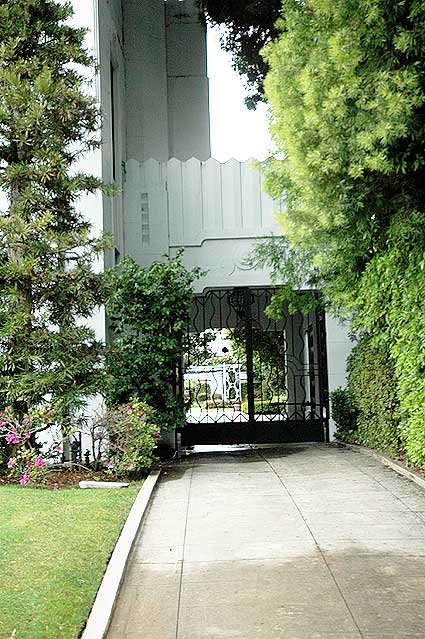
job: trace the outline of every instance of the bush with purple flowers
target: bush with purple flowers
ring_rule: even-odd
[[[53,417],[52,413],[47,410],[35,412],[22,418],[15,415],[11,407],[7,406],[0,413],[0,440],[4,445],[2,449],[2,464],[6,466],[9,472],[9,476],[17,479],[23,487],[32,480],[38,481],[47,473],[47,459],[58,455],[62,449],[62,441],[54,441],[49,448],[42,455],[36,443],[36,435],[50,425],[50,421]]]

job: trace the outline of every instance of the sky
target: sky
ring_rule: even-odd
[[[230,54],[221,50],[219,42],[220,32],[217,27],[208,27],[207,46],[209,86],[210,99],[211,155],[222,163],[233,157],[241,162],[251,158],[262,160],[268,156],[271,148],[271,142],[267,124],[267,108],[265,104],[260,104],[255,111],[248,110],[243,103],[246,94],[241,77],[232,69]]]

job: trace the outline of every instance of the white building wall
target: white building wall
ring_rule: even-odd
[[[209,115],[205,20],[201,17],[198,6],[191,0],[166,0],[166,46],[167,68],[168,111],[169,157],[175,157],[184,160],[194,157],[204,161],[210,157]]]
[[[105,266],[109,268],[115,264],[117,255],[122,254],[124,250],[123,223],[123,192],[125,176],[126,142],[125,69],[123,43],[123,19],[121,7],[121,0],[94,0],[97,11],[97,56],[100,69],[98,88],[100,103],[103,116],[102,127],[102,174],[104,181],[115,185],[118,194],[114,197],[103,196],[103,227],[107,232],[112,234],[115,249],[106,253],[105,258]]]
[[[184,160],[193,156],[206,160],[210,155],[208,97],[208,83],[206,75],[206,29],[195,0],[142,1],[138,0],[126,0],[122,3],[124,26],[124,49],[126,73],[127,158],[142,161],[152,158],[163,162],[174,156]]]
[[[149,1],[133,0],[124,0],[124,29],[126,81],[127,157],[141,161],[152,157],[165,162],[169,157],[166,42],[164,3],[160,0]]]
[[[349,338],[348,328],[338,320],[329,315],[326,315],[327,352],[328,366],[328,375],[329,393],[339,387],[346,388],[346,360],[352,349],[353,345]],[[330,431],[330,439],[333,439],[334,433],[336,428],[334,420],[330,419],[329,429]]]
[[[259,237],[267,237],[274,233],[279,233],[279,228],[274,218],[274,212],[280,211],[280,203],[271,199],[261,189],[261,171],[249,162],[241,163],[234,160],[221,164],[212,158],[204,162],[193,158],[185,162],[174,158],[164,163],[151,160],[141,163],[132,160],[127,163],[127,180],[125,202],[126,217],[125,224],[126,250],[138,263],[147,266],[164,255],[175,255],[180,248],[184,248],[183,261],[188,268],[199,266],[207,273],[196,282],[198,292],[207,287],[238,286],[268,286],[270,282],[270,272],[248,266],[246,261]]]
[[[112,234],[115,248],[105,255],[105,267],[112,267],[126,251],[123,199],[127,199],[125,217],[137,215],[131,204],[134,198],[127,178],[132,169],[127,162],[128,158],[142,161],[152,157],[166,162],[173,153],[182,158],[193,156],[210,157],[209,135],[208,88],[206,73],[206,32],[194,0],[164,2],[160,0],[94,0],[97,16],[97,31],[98,35],[97,54],[100,67],[99,96],[103,115],[102,138],[102,174],[105,181],[113,183],[118,191],[116,197],[103,197],[103,225],[105,230]]]

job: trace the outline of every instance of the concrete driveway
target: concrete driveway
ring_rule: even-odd
[[[323,445],[294,445],[280,448],[255,450],[238,449],[220,454],[195,454],[168,468],[159,485],[138,538],[107,639],[423,639],[425,635],[425,491],[371,458],[346,449]]]

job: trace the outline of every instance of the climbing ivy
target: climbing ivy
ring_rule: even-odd
[[[179,255],[175,258],[168,258],[163,262],[156,261],[148,268],[144,268],[128,257],[124,259],[118,268],[109,274],[111,292],[106,308],[109,315],[111,336],[113,341],[106,358],[104,392],[106,403],[110,406],[117,406],[128,403],[136,397],[155,409],[158,427],[167,430],[182,425],[184,417],[183,399],[174,393],[174,383],[176,368],[182,356],[184,339],[193,296],[192,283],[201,273],[200,269],[186,270]]]
[[[394,385],[397,389],[403,426],[401,434],[408,457],[413,463],[425,467],[425,433],[424,420],[425,398],[425,315],[424,310],[425,288],[425,213],[402,211],[392,219],[388,237],[387,250],[381,254],[376,255],[367,267],[359,292],[360,311],[356,321],[357,325],[366,327],[373,336],[376,344],[390,353],[395,375]]]

